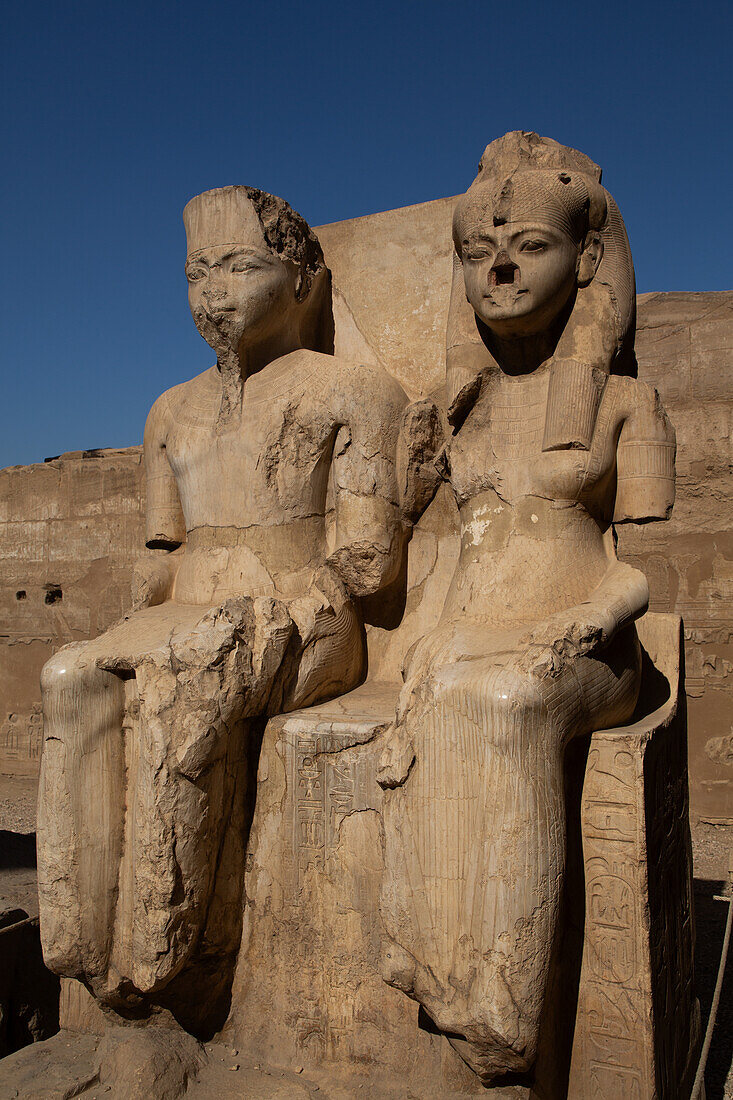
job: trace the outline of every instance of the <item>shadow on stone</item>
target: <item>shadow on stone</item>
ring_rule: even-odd
[[[36,840],[35,833],[22,834],[6,830],[0,830],[0,870],[36,867]]]
[[[22,920],[0,929],[0,1057],[12,1053],[31,1043],[48,1038],[59,1030],[59,979],[44,966],[41,948],[39,922],[37,917]]]
[[[724,901],[716,900],[724,886],[723,882],[703,879],[694,879],[694,900],[696,931],[695,970],[697,989],[701,1010],[703,1032],[707,1026],[718,970],[727,914],[727,905]],[[705,1082],[707,1100],[724,1100],[726,1079],[733,1063],[733,952],[729,952],[712,1043],[707,1063]]]

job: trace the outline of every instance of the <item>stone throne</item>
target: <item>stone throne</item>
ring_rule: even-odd
[[[265,733],[258,777],[258,802],[249,845],[244,934],[225,1037],[256,1062],[290,1068],[327,1066],[346,1080],[370,1079],[372,1095],[397,1096],[406,1082],[423,1096],[473,1095],[487,1092],[417,1006],[381,981],[379,895],[382,868],[381,809],[383,793],[376,782],[377,765],[399,691],[398,684],[368,680],[361,688],[330,703],[271,720]],[[679,617],[649,612],[639,624],[644,660],[643,688],[634,720],[619,728],[599,731],[575,745],[568,758],[569,860],[562,940],[557,946],[551,996],[538,1059],[537,1088],[488,1089],[497,1096],[646,1098],[686,1095],[679,1082],[691,1083],[699,1042],[692,962],[691,859],[687,813],[686,721]]]

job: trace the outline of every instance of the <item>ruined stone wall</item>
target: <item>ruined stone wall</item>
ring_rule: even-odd
[[[640,377],[656,386],[675,426],[678,440],[678,497],[671,522],[619,528],[619,556],[639,565],[650,579],[653,610],[679,612],[685,619],[692,815],[709,819],[731,819],[733,800],[733,562],[733,514],[730,475],[733,458],[733,292],[646,294],[639,298],[637,349]],[[61,643],[99,633],[127,607],[130,566],[143,547],[143,489],[139,447],[121,451],[75,452],[48,463],[0,471],[0,771],[35,772],[39,726],[32,709],[38,702],[38,674],[45,658]],[[442,200],[321,227],[318,231],[328,262],[364,336],[412,397],[439,391],[443,383],[445,336],[451,264],[450,224],[453,199]],[[456,549],[450,502],[444,492],[419,524],[411,545],[407,610],[398,632],[371,631],[372,675],[395,678],[401,656],[412,638],[430,627],[439,614]],[[53,586],[61,588],[61,598],[52,599]],[[9,713],[21,716],[7,726]]]
[[[63,643],[97,635],[119,617],[128,606],[131,562],[144,547],[141,447],[118,450],[73,452],[40,464],[6,468],[0,474],[0,773],[26,775],[37,773],[41,733],[39,676],[42,665]]]
[[[638,303],[637,348],[640,378],[657,387],[677,433],[677,497],[671,519],[666,522],[619,527],[619,555],[644,571],[650,581],[652,610],[677,612],[684,618],[692,815],[709,821],[733,823],[733,483],[733,292],[717,293],[653,293],[640,296]]]

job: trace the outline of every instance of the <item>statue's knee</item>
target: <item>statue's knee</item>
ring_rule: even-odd
[[[525,713],[535,713],[541,711],[544,705],[542,690],[536,678],[530,675],[512,670],[499,670],[494,679],[492,698],[493,705],[499,712],[514,715]]]
[[[93,656],[89,655],[87,646],[82,643],[74,643],[56,653],[44,666],[41,675],[41,688],[44,722],[44,740],[50,737],[72,742],[87,752],[96,744],[100,735],[119,723],[124,690],[121,681],[113,674],[99,669]]]
[[[61,649],[44,664],[41,673],[41,688],[43,695],[52,694],[67,687],[69,683],[83,673],[85,669],[85,664],[82,647],[77,644],[72,644]]]

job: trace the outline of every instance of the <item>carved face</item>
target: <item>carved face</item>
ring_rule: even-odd
[[[534,220],[523,220],[495,226],[491,220],[469,228],[461,248],[466,295],[477,316],[498,336],[512,337],[537,334],[545,331],[567,303],[577,284],[580,248],[568,235],[556,227]]]
[[[189,303],[198,331],[218,353],[223,346],[239,353],[266,340],[276,331],[288,325],[291,314],[295,314],[297,307],[296,293],[297,271],[294,265],[283,261],[269,249],[263,235],[255,231],[243,235],[252,237],[233,244],[215,245],[198,250],[187,258],[186,273],[189,285]]]

